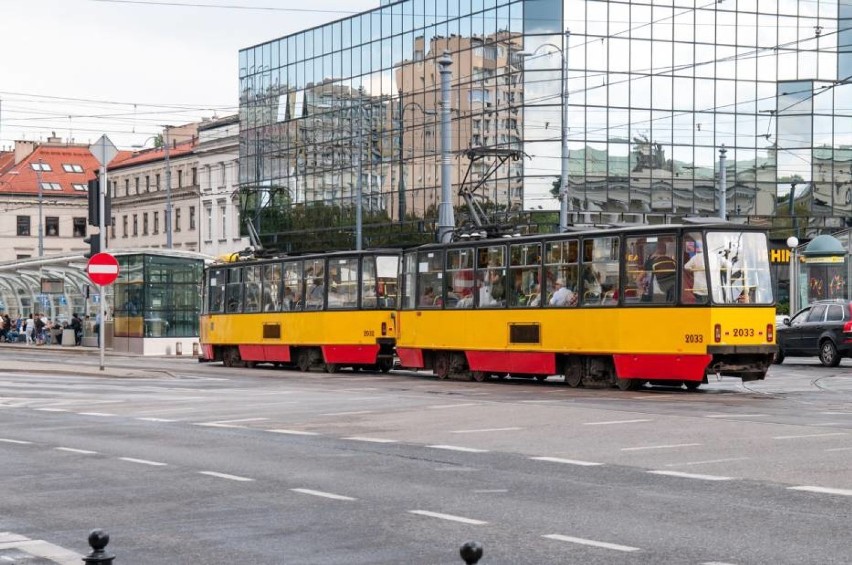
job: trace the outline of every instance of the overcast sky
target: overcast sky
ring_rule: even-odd
[[[82,144],[96,141],[104,132],[122,150],[141,143],[161,131],[160,124],[179,125],[215,115],[222,116],[236,113],[238,102],[238,50],[378,6],[381,0],[205,0],[0,0],[0,54],[0,148],[9,149],[17,139],[43,140],[53,132],[64,139],[71,137]]]

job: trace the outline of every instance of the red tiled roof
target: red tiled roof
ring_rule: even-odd
[[[165,160],[165,151],[164,147],[156,147],[158,148],[147,149],[135,152],[129,152],[128,156],[120,161],[116,159],[111,162],[108,170],[114,170],[141,164]],[[188,140],[172,144],[169,149],[169,159],[180,157],[192,153],[197,145],[197,138],[193,138]]]
[[[60,190],[44,189],[43,194],[52,196],[61,195],[84,197],[86,190],[76,190],[73,185],[86,186],[87,182],[95,176],[95,170],[99,169],[99,164],[86,145],[38,145],[35,150],[18,164],[14,164],[14,151],[11,155],[11,166],[2,167],[6,160],[6,154],[0,154],[0,194],[10,194],[33,195],[38,194],[39,174],[43,183],[51,183],[58,186]],[[126,159],[128,151],[120,151],[113,162],[119,159]],[[42,163],[48,170],[36,171],[32,165]],[[71,166],[71,171],[64,170],[66,165]],[[79,173],[72,170],[82,168]]]
[[[9,151],[7,152],[0,152],[0,176],[9,168],[14,165],[14,151]]]

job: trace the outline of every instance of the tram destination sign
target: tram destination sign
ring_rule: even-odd
[[[113,255],[106,253],[99,253],[92,256],[87,265],[86,271],[91,281],[95,284],[101,286],[111,285],[117,278],[119,273],[119,266],[117,260]]]

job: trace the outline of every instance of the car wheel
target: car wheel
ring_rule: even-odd
[[[839,356],[835,345],[830,339],[826,339],[820,346],[819,357],[821,363],[827,367],[837,367],[840,362],[840,356]]]
[[[781,348],[778,348],[773,357],[773,364],[782,364],[785,358],[785,354]]]

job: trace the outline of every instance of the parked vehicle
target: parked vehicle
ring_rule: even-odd
[[[843,299],[816,301],[798,312],[791,318],[785,318],[776,330],[776,341],[779,349],[773,362],[780,365],[786,357],[798,356],[802,357],[817,356],[823,365],[829,367],[837,367],[843,357],[852,357],[852,301]]]

